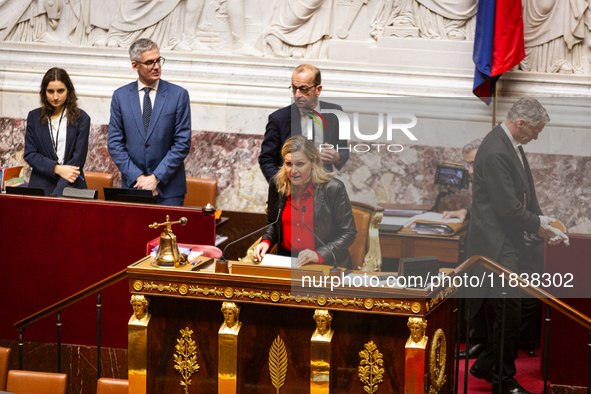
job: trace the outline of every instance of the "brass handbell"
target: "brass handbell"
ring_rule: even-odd
[[[180,254],[178,247],[176,237],[172,232],[171,227],[174,224],[180,224],[184,226],[188,221],[186,217],[181,217],[179,221],[171,222],[169,216],[167,214],[165,223],[154,223],[148,226],[151,228],[157,228],[161,226],[166,226],[160,237],[160,244],[157,252],[155,265],[160,266],[169,267],[173,266],[178,267],[187,263],[188,257],[186,254]]]

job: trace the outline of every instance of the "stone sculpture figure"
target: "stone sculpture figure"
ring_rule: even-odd
[[[185,3],[195,0],[121,0],[120,6],[114,18],[108,33],[107,45],[111,47],[122,47],[127,48],[140,38],[147,38],[153,40],[161,50],[179,50],[190,51],[191,47],[182,40],[185,12]]]
[[[221,5],[225,5],[233,43],[233,53],[241,55],[252,56],[262,56],[262,53],[251,45],[246,41],[245,14],[244,0],[217,0]],[[191,43],[192,48],[196,50],[209,50],[212,49],[203,44],[197,39],[198,27],[201,17],[206,5],[206,0],[188,0],[186,8],[185,29],[184,33],[185,40]]]
[[[58,43],[61,41],[53,35],[48,28],[56,29],[58,25],[64,0],[0,0],[0,14],[2,17],[0,20],[0,41],[35,42]]]
[[[69,23],[69,39],[72,44],[82,46],[88,45],[101,46],[105,46],[108,32],[119,7],[121,0],[68,0],[72,11]]]
[[[333,0],[278,0],[269,25],[263,32],[263,37],[267,46],[265,52],[279,57],[310,58],[318,58],[323,59],[327,58],[327,48],[324,44],[325,40],[331,38],[333,6]]]
[[[583,73],[583,42],[586,32],[591,24],[591,17],[588,0],[523,0],[523,15],[525,48],[526,56],[520,65],[520,69],[525,71],[557,73]]]
[[[409,27],[418,28],[420,38],[443,39],[473,40],[475,28],[475,16],[477,9],[477,0],[461,0],[457,1],[443,0],[380,0],[375,17],[371,24],[371,35],[376,38],[382,35],[394,35],[399,36],[402,30],[404,36],[417,36],[409,33],[404,34],[405,31],[410,31]],[[387,29],[390,25],[394,29]]]

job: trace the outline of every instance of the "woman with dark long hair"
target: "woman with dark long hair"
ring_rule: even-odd
[[[52,195],[61,196],[65,187],[73,187],[83,189],[88,188],[84,179],[83,167],[85,163],[88,147],[90,120],[89,116],[77,106],[77,97],[72,81],[65,70],[55,67],[47,71],[41,83],[40,95],[41,107],[29,112],[27,122],[24,159],[33,168],[28,187],[43,188],[46,195]]]
[[[300,135],[289,138],[284,145],[281,152],[284,162],[278,173],[269,181],[268,210],[268,223],[277,223],[267,228],[260,243],[254,248],[254,256],[260,261],[273,245],[277,244],[278,248],[277,254],[296,257],[295,266],[299,267],[308,264],[325,264],[332,265],[336,262],[339,267],[352,268],[352,262],[348,249],[354,243],[357,233],[350,201],[343,183],[324,170],[320,154],[312,142]],[[279,213],[282,219],[277,220]]]

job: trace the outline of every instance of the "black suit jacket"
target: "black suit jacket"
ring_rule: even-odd
[[[348,249],[355,241],[357,232],[350,202],[345,186],[340,180],[334,178],[328,182],[315,187],[314,192],[313,232],[326,244],[327,248],[323,247],[315,238],[315,251],[324,258],[324,264],[332,265],[334,261],[332,252],[337,260],[338,267],[352,268],[352,261]],[[269,184],[268,209],[268,225],[276,220],[280,209],[284,210],[287,197],[278,193],[275,178]],[[280,219],[275,225],[267,228],[262,238],[269,241],[271,245],[278,244],[278,254],[285,255],[292,254],[281,247],[282,237],[282,222]]]
[[[503,265],[503,261],[499,261],[502,247],[507,243],[516,246],[516,252],[520,253],[526,249],[524,237],[524,232],[537,233],[540,223],[539,215],[542,215],[535,192],[534,184],[529,165],[521,147],[520,149],[524,163],[522,164],[508,136],[499,123],[484,139],[477,152],[474,165],[472,208],[468,236],[470,241],[468,245],[468,256],[483,255]],[[471,292],[478,297],[486,297],[483,292]],[[481,276],[482,271],[474,270],[472,274]]]
[[[57,163],[58,159],[53,146],[48,123],[42,125],[40,121],[41,107],[28,113],[25,140],[25,147],[24,160],[32,167],[32,171],[29,182],[29,187],[42,188],[46,195],[54,195],[61,196],[65,187],[71,187],[87,189],[86,181],[78,177],[74,183],[70,183],[54,173],[54,168]],[[80,110],[81,115],[76,124],[67,124],[66,145],[63,164],[80,167],[80,176],[84,178],[83,169],[87,155],[90,123],[90,118],[84,111]]]
[[[301,135],[301,127],[300,112],[296,104],[292,105],[282,108],[272,113],[269,117],[263,142],[261,148],[261,152],[258,159],[261,169],[268,182],[278,172],[278,168],[283,164],[283,159],[281,155],[281,150],[285,142],[294,135]],[[330,114],[323,114],[328,130],[323,126],[324,136],[324,142],[332,145],[336,147],[346,147],[349,141],[345,140],[339,140],[339,123],[336,115]],[[339,150],[340,158],[336,168],[340,170],[348,160],[349,154],[349,150]],[[338,105],[320,101],[320,109],[335,109],[342,110],[342,108]],[[332,165],[324,166],[328,171],[332,171]]]

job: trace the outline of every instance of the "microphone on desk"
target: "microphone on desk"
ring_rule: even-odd
[[[337,261],[335,255],[331,249],[327,247],[327,246],[305,223],[305,219],[306,205],[302,206],[302,223],[306,229],[308,229],[321,244],[332,254],[333,260],[333,266],[334,267],[329,270],[329,275],[332,276],[336,274],[337,275],[341,273],[341,270],[337,268]]]
[[[275,225],[280,219],[283,208],[279,208],[278,214],[276,220],[273,222],[242,237],[236,240],[229,243],[224,249],[222,253],[222,256],[216,261],[219,263],[228,263],[228,259],[227,261],[224,256],[226,251],[229,246],[242,240],[260,231],[265,229],[270,226]]]

